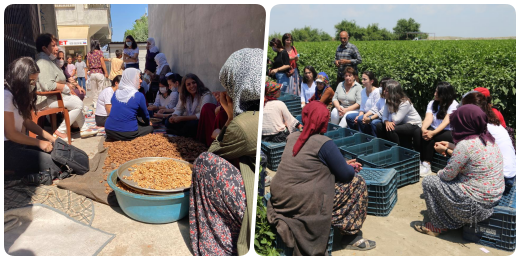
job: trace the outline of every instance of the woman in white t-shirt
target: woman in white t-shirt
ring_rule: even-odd
[[[434,147],[436,142],[446,141],[451,143],[453,142],[451,128],[449,120],[449,115],[457,109],[458,103],[455,99],[455,91],[452,85],[447,82],[440,82],[437,86],[434,96],[434,100],[430,101],[428,105],[425,117],[422,123],[422,127],[414,132],[414,140],[420,140],[420,156],[421,160],[420,171],[420,176],[425,176],[429,174],[431,170],[431,162],[433,158],[435,150]]]
[[[168,83],[167,78],[162,78],[159,83],[159,90],[157,93],[154,104],[148,106],[148,110],[150,117],[150,118],[154,117],[154,113],[159,110],[164,109],[168,109],[169,107],[168,106],[171,102],[172,98],[174,98],[174,95],[172,95],[172,91],[169,87]]]
[[[36,108],[36,97],[38,78],[40,71],[34,60],[29,57],[22,57],[14,61],[10,64],[5,76],[4,87],[4,176],[6,180],[19,179],[29,174],[37,174],[41,171],[49,170],[57,174],[61,171],[59,166],[52,159],[50,153],[53,149],[53,144],[57,138],[54,137],[32,121],[32,113]],[[25,131],[25,129],[43,138],[43,140],[30,137],[21,131]],[[33,180],[30,184],[40,185],[40,179],[36,178],[29,178]]]
[[[135,40],[131,35],[128,35],[125,40],[125,43],[123,51],[123,60],[125,64],[125,68],[134,68],[139,69],[139,61],[138,57],[139,53],[139,49]]]
[[[493,110],[492,106],[487,102],[487,98],[481,93],[477,91],[473,91],[468,93],[462,98],[461,102],[463,105],[472,104],[479,106],[487,115],[488,119],[487,129],[495,139],[495,142],[498,146],[502,154],[503,160],[503,171],[505,179],[505,194],[513,186],[516,176],[516,153],[513,142],[506,129],[501,125],[501,121]]]
[[[315,93],[316,85],[315,81],[317,76],[317,73],[315,69],[311,66],[305,66],[304,71],[303,80],[301,84],[301,95],[300,93],[302,107],[303,107],[308,103],[309,103],[311,98],[313,97]]]
[[[357,130],[362,131],[361,127],[364,114],[368,113],[378,102],[381,97],[379,88],[378,87],[379,83],[373,72],[369,71],[364,71],[362,75],[362,83],[364,88],[361,91],[361,102],[359,112],[358,114],[353,113],[346,115],[346,120],[349,128]]]
[[[97,126],[104,127],[107,119],[110,113],[112,105],[111,100],[115,91],[118,89],[122,76],[117,74],[111,82],[111,88],[105,88],[99,95],[97,102],[97,106],[95,114],[95,120]]]

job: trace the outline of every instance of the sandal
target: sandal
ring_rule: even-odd
[[[374,249],[376,246],[376,242],[362,238],[351,244],[347,245],[345,249],[350,250],[366,251],[369,250]]]
[[[448,230],[446,229],[442,229],[434,227],[434,226],[431,222],[423,223],[422,222],[419,224],[414,224],[415,230],[419,231],[418,232],[433,236],[438,236],[446,232]]]

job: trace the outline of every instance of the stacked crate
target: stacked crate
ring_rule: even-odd
[[[372,215],[381,216],[387,216],[391,212],[397,201],[397,192],[398,176],[395,169],[383,169],[363,168],[358,174],[363,177],[366,183],[368,191],[368,202],[367,213]]]

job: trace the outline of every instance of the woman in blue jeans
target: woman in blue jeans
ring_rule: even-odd
[[[375,90],[380,92],[380,98],[378,102],[366,113],[358,118],[358,121],[359,129],[361,132],[372,135],[377,137],[376,130],[376,125],[383,122],[381,121],[383,110],[386,101],[382,94],[386,88],[386,82],[392,78],[387,77],[383,78],[379,84],[379,90]]]
[[[347,124],[350,129],[361,130],[360,125],[362,122],[363,116],[368,112],[376,105],[380,98],[380,92],[378,87],[378,81],[373,72],[369,71],[365,71],[362,75],[362,80],[363,88],[361,92],[361,103],[359,113],[355,113],[347,114],[346,119]]]
[[[281,92],[286,93],[288,85],[290,80],[286,73],[291,69],[289,55],[282,44],[281,40],[277,38],[273,38],[269,43],[269,46],[271,46],[273,51],[277,52],[277,56],[273,60],[271,67],[269,71],[269,75],[277,80],[277,83],[282,84]]]

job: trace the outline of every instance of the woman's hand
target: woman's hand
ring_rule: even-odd
[[[354,122],[356,124],[358,124],[358,119],[360,115],[359,115],[355,117]]]
[[[169,122],[172,123],[179,123],[183,121],[183,116],[173,115],[169,118]]]
[[[150,107],[149,105],[147,109],[149,110],[153,110],[151,111],[157,110],[157,107],[153,105],[150,105]]]
[[[424,140],[428,141],[432,139],[434,135],[433,132],[434,131],[425,130],[427,131],[424,131],[422,136]]]
[[[159,109],[157,112],[157,114],[164,114],[165,113],[165,109]]]
[[[110,76],[108,75],[110,74],[106,73],[104,74],[105,78],[108,78]]]
[[[386,130],[389,131],[393,131],[395,128],[395,124],[394,122],[386,121],[385,122]]]
[[[227,92],[221,92],[220,100],[221,102],[222,107],[225,111],[228,116],[228,121],[227,119],[226,125],[229,125],[233,118],[233,103]]]
[[[353,167],[356,173],[357,173],[362,170],[362,165],[360,163],[356,162],[356,159],[350,159],[352,160],[347,160],[346,162]]]
[[[73,77],[69,77],[68,80],[69,83],[74,83],[75,81]]]
[[[53,144],[51,142],[47,141],[40,141],[39,144],[39,148],[45,152],[50,153],[53,149]]]
[[[219,129],[215,129],[212,133],[211,137],[212,139],[216,139],[220,133],[222,131]]]
[[[86,92],[82,87],[78,85],[78,88],[81,94],[86,94]]]
[[[364,116],[362,122],[364,124],[370,124],[371,120],[371,117],[369,116]]]

